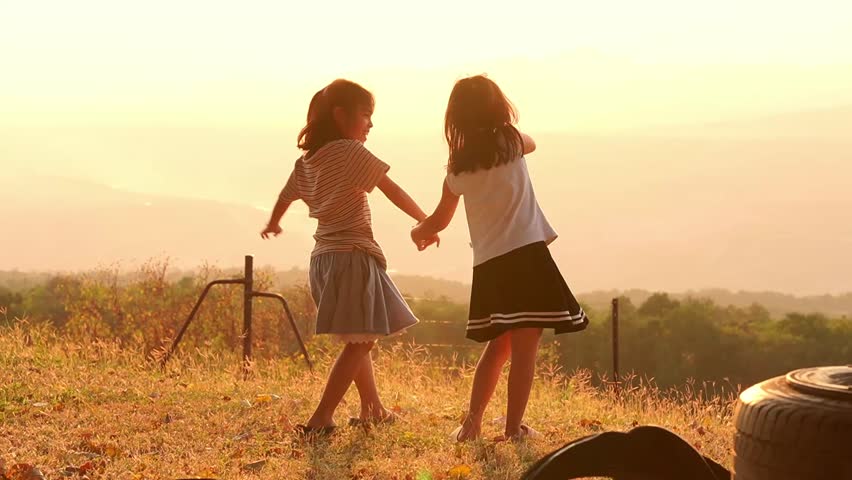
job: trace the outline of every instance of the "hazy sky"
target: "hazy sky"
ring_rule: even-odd
[[[805,216],[812,201],[839,226],[852,198],[841,179],[852,177],[849,142],[840,143],[852,104],[852,2],[823,0],[778,2],[765,0],[551,1],[264,1],[0,1],[0,178],[32,173],[82,179],[137,192],[209,199],[269,208],[296,155],[295,138],[313,93],[338,76],[355,80],[375,92],[377,107],[368,147],[392,165],[392,176],[429,210],[437,199],[447,149],[440,134],[446,100],[455,79],[484,72],[497,81],[520,109],[520,127],[540,139],[536,182],[546,207],[563,209],[554,218],[577,212],[647,225],[665,223],[661,234],[676,241],[687,213],[664,217],[661,210],[696,192],[709,198],[703,224],[715,228],[704,237],[755,225],[747,211],[734,227],[731,213],[743,203],[731,185],[747,185],[752,199],[776,199]],[[745,282],[740,271],[723,271],[709,283],[686,284],[689,276],[650,286],[729,286],[814,291],[851,288],[837,281],[829,255],[806,274],[825,277],[825,282],[809,284],[761,282],[768,274],[746,262],[755,255],[739,248],[747,242],[731,240],[728,249],[754,273]],[[587,139],[599,135],[722,133],[695,127],[710,122],[733,122],[728,132],[743,137],[803,137],[792,147],[767,141],[740,148],[723,141],[696,144],[701,152],[657,141],[652,148]],[[561,254],[566,262],[583,251],[596,286],[643,286],[643,270],[619,283],[613,279],[617,266],[596,270],[598,239],[569,240]],[[410,221],[378,201],[377,235],[384,240],[406,230]],[[713,180],[728,187],[725,199],[701,176],[720,161],[717,150],[724,151],[727,173]],[[664,182],[673,197],[657,198],[653,190],[620,202],[626,188]],[[593,205],[571,202],[561,205],[566,182],[579,182]],[[462,212],[451,228],[460,243],[452,261],[467,270]],[[803,238],[816,253],[835,249],[847,264],[852,258],[838,247]],[[621,205],[647,206],[642,217],[622,217]],[[752,231],[747,244],[771,243],[774,234]],[[290,217],[290,226],[307,235],[311,223]],[[804,179],[812,193],[789,188],[789,179]],[[780,246],[766,264],[782,262],[788,251]],[[619,245],[627,263],[639,247]],[[559,231],[582,228],[560,219]],[[684,256],[693,255],[693,244],[681,244]],[[814,150],[807,138],[825,136]],[[759,120],[781,115],[784,124]],[[846,242],[843,232],[837,231],[834,242]],[[424,264],[402,265],[413,273]]]
[[[334,77],[352,77],[376,92],[386,133],[403,133],[435,125],[453,81],[466,74],[488,72],[510,92],[533,130],[620,128],[827,104],[841,100],[852,101],[852,3],[845,1],[712,1],[654,0],[639,2],[538,1],[520,2],[435,0],[427,2],[373,1],[284,2],[280,1],[50,1],[0,2],[0,125],[189,125],[298,127],[311,94]]]
[[[852,105],[852,2],[819,0],[809,2],[652,0],[641,2],[536,1],[516,2],[435,0],[428,2],[370,1],[288,2],[276,1],[228,2],[204,1],[50,1],[0,2],[0,158],[7,170],[82,177],[115,186],[148,192],[219,198],[223,189],[180,190],[194,172],[228,168],[227,161],[263,165],[296,156],[294,141],[312,94],[335,77],[348,77],[362,83],[377,95],[371,147],[403,143],[442,157],[442,114],[453,82],[464,75],[486,72],[497,80],[521,111],[521,128],[529,132],[611,132]],[[396,171],[419,179],[421,172],[391,158]]]

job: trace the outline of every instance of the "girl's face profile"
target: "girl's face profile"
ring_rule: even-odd
[[[353,113],[346,112],[342,109],[339,109],[335,112],[340,129],[346,138],[359,141],[363,143],[366,142],[368,134],[373,126],[372,120],[373,108],[365,106],[359,106]]]

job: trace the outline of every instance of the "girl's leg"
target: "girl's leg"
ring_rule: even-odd
[[[386,418],[389,414],[383,405],[380,399],[375,380],[371,355],[369,353],[363,356],[360,367],[355,375],[354,380],[360,396],[361,406],[360,419],[365,421],[372,420],[378,420]]]
[[[368,355],[375,342],[367,343],[347,343],[331,369],[320,403],[306,425],[310,427],[321,427],[334,425],[333,414],[359,370],[363,364],[363,357]]]
[[[511,363],[508,384],[508,400],[505,433],[506,437],[510,438],[519,435],[523,417],[530,393],[534,376],[536,356],[542,332],[542,328],[523,328],[510,331],[511,337]]]
[[[489,341],[476,367],[472,389],[469,410],[456,440],[463,441],[476,438],[480,435],[482,419],[486,408],[494,392],[503,367],[510,355],[511,351],[510,337],[507,332],[495,339]]]

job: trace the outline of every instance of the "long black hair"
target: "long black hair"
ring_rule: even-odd
[[[448,172],[456,174],[491,168],[518,159],[523,151],[523,139],[514,125],[519,117],[513,104],[509,101],[495,82],[482,75],[460,79],[455,85],[451,93],[446,111],[444,132],[449,148]]]

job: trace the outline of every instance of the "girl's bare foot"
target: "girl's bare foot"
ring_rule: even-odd
[[[522,424],[516,432],[507,432],[493,440],[496,442],[501,442],[509,440],[516,442],[522,441],[528,439],[533,439],[539,437],[540,433],[527,425]]]
[[[349,426],[377,425],[382,424],[393,424],[399,419],[398,415],[386,409],[384,409],[378,413],[374,412],[366,413],[362,411],[360,417],[351,417],[349,420]]]
[[[474,440],[481,436],[481,418],[477,419],[470,416],[467,416],[460,426],[455,429],[451,434],[451,438],[453,442],[461,443],[462,442]]]

